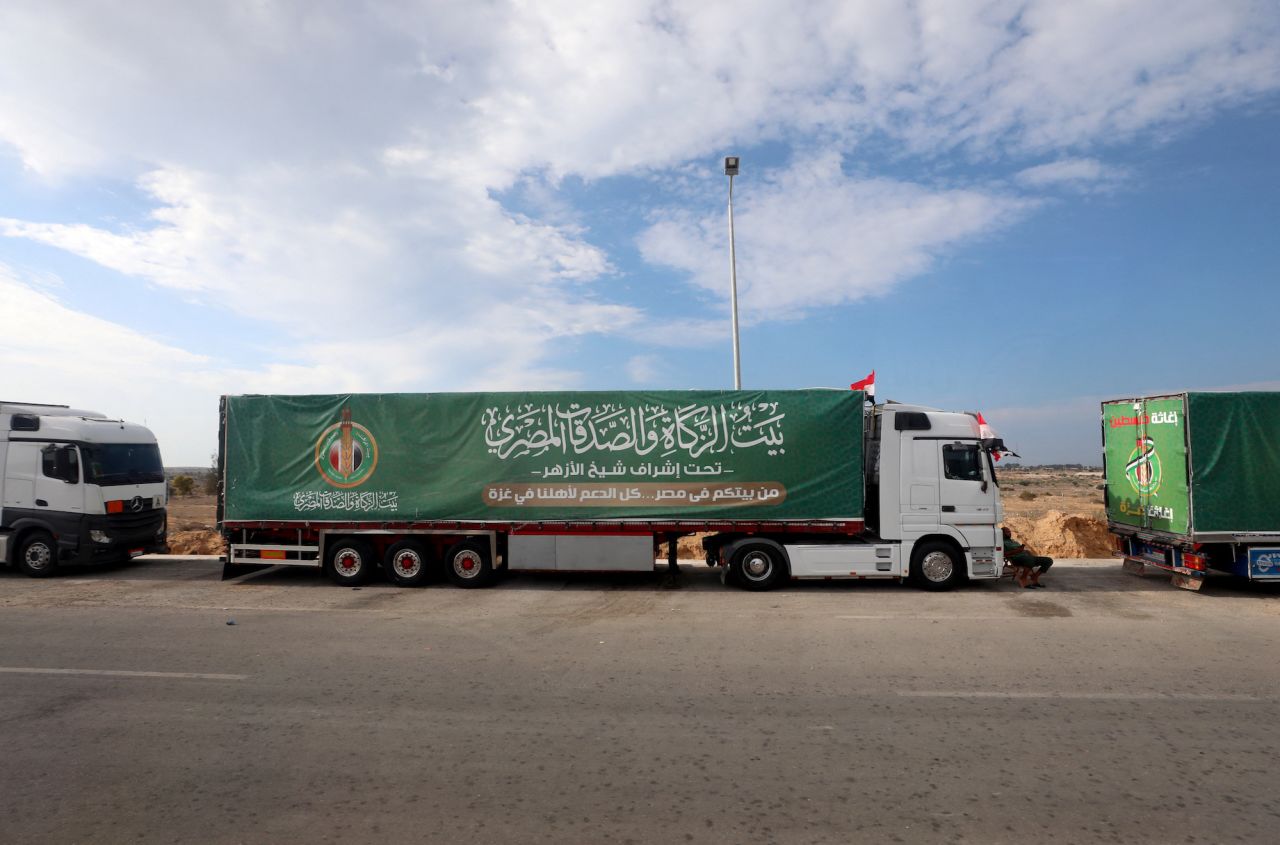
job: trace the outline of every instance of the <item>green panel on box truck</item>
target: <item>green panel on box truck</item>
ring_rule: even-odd
[[[1190,524],[1190,506],[1188,490],[1185,404],[1182,396],[1117,401],[1103,405],[1103,420],[1108,518],[1115,522],[1177,535],[1187,534]]]
[[[1177,535],[1264,532],[1280,532],[1280,392],[1189,393],[1170,396],[1119,400],[1102,405],[1109,520],[1113,522]]]
[[[296,520],[321,521],[692,519],[792,520],[861,519],[863,512],[863,393],[854,391],[766,390],[762,391],[554,392],[228,396],[225,407],[225,520]]]

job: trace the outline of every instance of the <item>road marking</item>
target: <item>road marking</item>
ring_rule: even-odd
[[[0,673],[23,674],[80,675],[118,677],[179,679],[240,680],[248,679],[249,675],[235,674],[168,672],[58,668],[16,667],[0,667]]]
[[[1203,694],[1197,693],[1121,693],[1101,691],[1091,692],[1049,691],[1015,691],[1011,692],[943,690],[896,690],[895,694],[901,697],[928,698],[970,698],[1019,700],[1024,699],[1061,699],[1139,701],[1262,701],[1270,699],[1259,696],[1244,694],[1216,693]]]

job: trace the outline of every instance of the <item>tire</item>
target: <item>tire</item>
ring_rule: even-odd
[[[383,568],[391,582],[400,587],[415,587],[420,586],[429,580],[435,561],[427,544],[417,540],[409,539],[398,542],[390,547],[383,559]]]
[[[787,568],[781,552],[773,547],[759,543],[744,545],[734,553],[730,566],[729,576],[738,586],[751,591],[762,591],[774,589],[787,577]]]
[[[489,544],[487,539],[472,538],[456,544],[448,551],[445,562],[446,574],[455,586],[466,588],[476,588],[488,586],[495,582],[495,574],[489,552]]]
[[[372,549],[366,541],[343,538],[335,542],[328,551],[325,563],[325,572],[332,582],[341,586],[353,587],[367,583],[372,576],[376,558]]]
[[[50,533],[40,530],[26,535],[17,550],[16,562],[19,570],[30,577],[49,577],[56,573],[58,561],[58,550],[56,541]]]
[[[964,559],[954,546],[939,540],[919,544],[913,551],[910,570],[912,579],[916,586],[927,591],[948,591],[959,585],[966,577]]]

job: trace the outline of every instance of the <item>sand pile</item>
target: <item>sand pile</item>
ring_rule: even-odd
[[[226,552],[224,541],[218,532],[205,529],[197,530],[181,530],[173,532],[168,535],[168,543],[171,554],[184,555],[220,555]]]
[[[690,560],[705,561],[705,552],[702,547],[702,538],[710,535],[706,534],[696,534],[680,537],[677,541],[677,558],[686,561]],[[659,550],[656,557],[665,561],[667,554],[667,542],[659,544]]]
[[[1110,558],[1113,547],[1111,536],[1104,521],[1091,517],[1059,511],[1050,511],[1039,517],[1006,516],[1005,522],[1017,540],[1032,548],[1036,553],[1055,558]]]

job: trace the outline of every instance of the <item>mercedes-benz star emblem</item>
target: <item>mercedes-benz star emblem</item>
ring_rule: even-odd
[[[135,496],[130,503],[130,509],[134,512],[140,512],[143,508],[143,499],[139,496]]]

